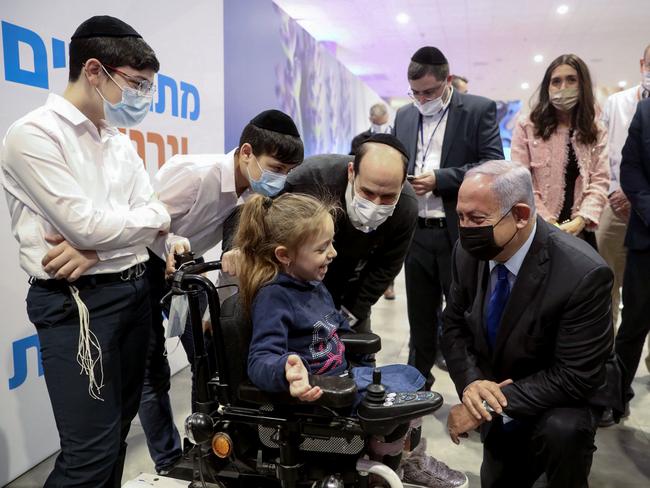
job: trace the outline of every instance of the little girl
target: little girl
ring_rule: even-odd
[[[336,310],[331,296],[322,282],[329,263],[338,255],[333,246],[334,226],[333,215],[334,207],[303,194],[287,194],[275,200],[268,198],[256,198],[244,206],[236,238],[242,257],[240,277],[240,292],[245,309],[251,311],[253,330],[248,363],[248,373],[251,380],[258,388],[268,392],[290,391],[292,395],[304,401],[315,401],[323,392],[317,387],[310,387],[307,374],[343,375],[347,373],[349,366],[344,356],[345,348],[338,335],[338,331],[350,331],[347,320]],[[382,382],[389,391],[416,391],[424,385],[424,380],[416,369],[402,364],[382,368]],[[365,390],[373,368],[361,367],[352,372],[359,390]]]
[[[345,375],[350,367],[344,355],[345,348],[337,332],[350,330],[347,321],[335,307],[331,296],[322,282],[328,267],[337,254],[333,245],[335,208],[308,195],[296,194],[285,194],[273,200],[259,195],[253,197],[244,205],[235,241],[241,255],[239,278],[241,300],[252,321],[253,329],[248,361],[248,376],[259,389],[270,392],[290,391],[291,395],[305,401],[314,401],[322,395],[320,388],[309,385],[308,374]],[[382,366],[382,382],[388,391],[417,391],[424,385],[425,380],[416,369],[405,365]],[[408,471],[421,476],[423,471],[435,471],[436,479],[440,476],[451,483],[437,486],[461,487],[467,482],[466,476],[423,454],[418,460],[412,455],[411,469],[403,463],[405,479]],[[371,383],[372,367],[354,367],[351,372],[360,393]]]

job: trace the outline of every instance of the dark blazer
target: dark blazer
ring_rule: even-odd
[[[403,264],[416,225],[418,206],[414,191],[408,182],[405,183],[393,214],[373,232],[365,233],[354,228],[347,215],[345,199],[345,193],[348,182],[347,170],[348,164],[353,158],[345,155],[327,154],[309,157],[289,174],[285,188],[287,192],[310,194],[319,198],[324,197],[337,203],[342,211],[337,214],[334,242],[338,255],[329,266],[324,283],[332,295],[337,309],[343,304],[358,320],[363,320],[369,316],[371,306],[376,302],[398,273]]]
[[[490,160],[502,160],[504,157],[497,119],[496,105],[494,101],[478,96],[460,93],[454,90],[450,103],[448,117],[443,142],[440,169],[435,171],[437,189],[433,192],[442,198],[452,244],[457,238],[458,221],[456,211],[457,194],[465,173],[473,165]],[[417,141],[419,134],[420,113],[412,103],[398,109],[394,122],[393,133],[405,146],[409,154],[408,174],[413,174],[417,152]]]
[[[517,419],[535,416],[552,407],[578,405],[612,406],[612,395],[621,393],[616,371],[608,373],[606,362],[612,355],[614,333],[611,320],[611,290],[614,276],[601,257],[584,241],[571,236],[538,218],[536,234],[521,267],[502,317],[494,352],[490,353],[486,339],[484,310],[489,271],[488,262],[475,260],[458,243],[454,250],[450,296],[444,315],[443,349],[449,371],[460,397],[465,387],[474,380],[485,379],[500,382],[512,377],[514,384],[502,388],[509,404],[504,410],[508,416]]]
[[[628,249],[644,251],[650,249],[650,99],[645,99],[638,103],[636,111],[629,128],[628,137],[622,151],[622,158],[620,170],[620,178],[622,190],[628,198],[632,209],[626,233],[625,244]]]

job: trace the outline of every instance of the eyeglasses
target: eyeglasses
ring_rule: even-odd
[[[436,87],[433,87],[429,89],[421,91],[410,89],[408,90],[407,94],[410,98],[415,100],[418,97],[424,97],[425,101],[430,101],[437,98],[437,94],[446,84],[444,83]]]
[[[135,84],[135,86],[131,85],[129,86],[136,91],[139,96],[148,97],[152,97],[156,91],[156,85],[152,81],[135,77],[107,64],[103,64],[103,66],[120,75],[131,84]]]

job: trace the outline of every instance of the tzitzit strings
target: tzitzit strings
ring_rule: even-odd
[[[90,397],[99,401],[103,401],[100,395],[104,377],[101,348],[98,340],[95,334],[90,330],[89,323],[89,312],[86,306],[79,296],[79,290],[73,286],[69,286],[71,294],[78,308],[80,329],[77,356],[77,361],[81,367],[81,374],[86,374],[89,379],[89,385],[88,389]],[[95,367],[99,362],[99,374],[98,379],[95,375]],[[96,352],[96,358],[93,360],[93,348]]]

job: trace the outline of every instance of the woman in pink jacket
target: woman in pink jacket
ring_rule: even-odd
[[[584,239],[596,248],[594,232],[607,199],[609,187],[609,166],[606,147],[607,140],[606,129],[596,118],[596,107],[589,70],[584,62],[575,55],[569,54],[557,57],[547,69],[539,89],[539,98],[530,115],[518,121],[513,134],[511,152],[511,159],[527,166],[531,171],[538,214],[548,222],[556,224],[563,230]]]

